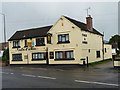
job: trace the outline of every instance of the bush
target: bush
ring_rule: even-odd
[[[3,53],[2,60],[3,62],[7,62],[9,59],[9,49],[5,49]]]

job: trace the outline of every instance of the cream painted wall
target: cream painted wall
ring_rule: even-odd
[[[81,51],[80,47],[81,48],[80,44],[81,38],[80,39],[81,35],[80,28],[79,28],[72,23],[64,17],[62,15],[61,19],[62,17],[62,21],[60,18],[49,31],[50,32],[47,32],[52,34],[52,39],[51,37],[52,43],[52,44],[47,45],[48,49],[48,51],[54,51],[54,57],[55,59],[55,51],[62,51],[73,50],[74,52],[74,56],[75,60],[64,60],[54,61],[54,59],[52,59],[49,60],[50,64],[78,64],[82,61],[80,60],[81,56]],[[69,34],[69,39],[70,43],[62,44],[57,44],[58,40],[58,35],[60,34]],[[63,23],[63,27],[62,25]],[[73,27],[75,28],[72,28]]]
[[[22,48],[25,49],[24,47],[25,45],[25,41],[24,40],[20,40],[20,45],[21,47],[17,49],[18,48],[12,48],[13,46],[13,41],[9,41],[9,50],[10,60],[10,64],[45,64],[46,62],[46,60],[32,61],[32,53],[39,52],[46,52],[46,46],[36,46],[32,47],[36,49],[34,50],[23,50],[21,51],[17,50]],[[22,54],[22,60],[24,61],[12,61],[12,54]],[[32,38],[32,41],[34,41],[34,45],[36,45],[36,39],[34,38]],[[28,59],[25,59],[25,55],[28,55]],[[45,41],[45,45],[47,43],[46,40],[46,39],[44,36]]]
[[[52,34],[51,41],[52,42],[51,44],[47,44],[47,39],[48,38],[44,37],[46,46],[39,46],[34,46],[35,50],[19,51],[15,48],[15,49],[12,48],[13,44],[13,41],[9,41],[10,57],[10,64],[28,64],[26,63],[33,64],[45,64],[46,62],[46,60],[32,61],[32,53],[39,52],[46,52],[48,49],[48,54],[49,64],[83,64],[82,58],[85,58],[85,62],[87,57],[88,57],[88,61],[89,63],[97,61],[103,60],[102,45],[102,36],[88,32],[82,30],[67,19],[63,16],[53,25],[53,27],[47,32]],[[54,60],[55,58],[55,51],[68,51],[73,49],[74,55],[75,60]],[[58,39],[58,35],[60,34],[69,34],[69,39],[70,43],[58,44],[57,45]],[[14,53],[22,53],[23,59],[23,61],[12,61],[12,54],[16,54]],[[109,45],[105,45],[103,46],[107,48],[107,53],[105,53],[105,59],[111,58],[112,57],[111,50],[111,46]],[[25,42],[24,44],[24,40],[20,40],[20,44],[21,48],[24,48]],[[54,59],[50,59],[49,52],[54,52]],[[96,51],[100,51],[100,58],[96,58]],[[87,44],[83,44],[82,41],[86,41],[89,43]],[[26,55],[28,55],[28,59],[24,59],[25,54]],[[35,42],[35,45],[36,45],[36,38],[31,39]],[[82,36],[82,34],[86,34],[88,36],[86,37]],[[90,53],[89,51],[90,48]]]
[[[108,44],[104,44],[104,51],[106,47],[106,52],[104,52],[104,59],[111,59],[112,57],[112,45]]]
[[[85,60],[87,56],[88,58],[88,63],[89,63],[102,60],[103,59],[102,56],[103,58],[102,49],[102,36],[88,32],[82,31],[83,34],[87,34],[87,37],[82,36],[82,38],[86,38],[86,40],[88,43],[89,44],[84,44],[82,43],[82,58],[85,58]],[[100,51],[100,58],[97,58],[96,55],[96,51]],[[90,53],[89,51],[90,48]],[[81,43],[82,41],[83,41],[82,39]]]
[[[120,61],[114,61],[114,66],[116,67],[120,67]]]
[[[88,32],[82,30],[78,27],[76,26],[68,20],[63,16],[62,17],[61,16],[62,20],[60,18],[49,31],[52,35],[52,44],[50,45],[48,45],[49,51],[53,51],[53,52],[57,51],[74,50],[74,54],[75,60],[71,61],[70,60],[54,61],[54,59],[50,59],[50,64],[64,64],[62,63],[67,64],[65,63],[70,64],[83,64],[83,61],[80,59],[84,58],[86,60],[88,56],[88,61],[89,63],[97,61],[103,60],[102,43],[102,36]],[[58,39],[58,35],[61,34],[69,34],[70,43],[68,44],[57,44]],[[105,58],[107,59],[112,56],[110,52],[108,54],[107,52]],[[96,55],[96,51],[100,51],[100,58],[97,58]],[[89,44],[83,44],[82,41],[84,41],[84,37],[88,43]],[[87,34],[87,37],[82,36],[82,34]],[[74,26],[76,28],[71,28]],[[89,50],[90,48],[90,53],[88,52]],[[64,26],[61,25],[63,24]],[[54,55],[55,57],[55,52]]]

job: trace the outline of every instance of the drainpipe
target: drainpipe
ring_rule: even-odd
[[[104,59],[104,33],[103,31],[102,42],[102,47],[103,57],[103,61]]]
[[[49,64],[48,53],[48,47],[46,47],[46,64],[48,65]]]
[[[86,57],[87,61],[87,68],[89,63],[88,60],[88,56]]]

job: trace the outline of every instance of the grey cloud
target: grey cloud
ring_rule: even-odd
[[[58,19],[61,15],[65,15],[70,16],[70,17],[80,21],[85,22],[86,12],[86,10],[90,5],[91,9],[89,12],[93,17],[94,26],[98,31],[103,32],[104,30],[105,34],[105,38],[107,41],[110,37],[118,32],[118,20],[117,22],[118,18],[117,15],[118,15],[117,11],[118,7],[117,6],[117,2],[101,2],[103,3],[97,2],[68,2],[64,3],[54,2],[43,2],[45,3],[39,2],[18,2],[5,2],[4,1],[2,10],[6,15],[6,22],[7,38],[11,37],[16,30],[26,29],[27,28],[38,27],[46,25],[54,24]]]

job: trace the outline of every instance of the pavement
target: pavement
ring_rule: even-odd
[[[119,86],[119,76],[118,78],[120,71],[117,69],[113,68],[113,66],[112,61],[110,61],[105,63],[93,66],[85,67],[78,65],[24,65],[12,66],[8,66],[2,67],[2,71],[0,72],[2,75],[2,88],[118,88]]]

